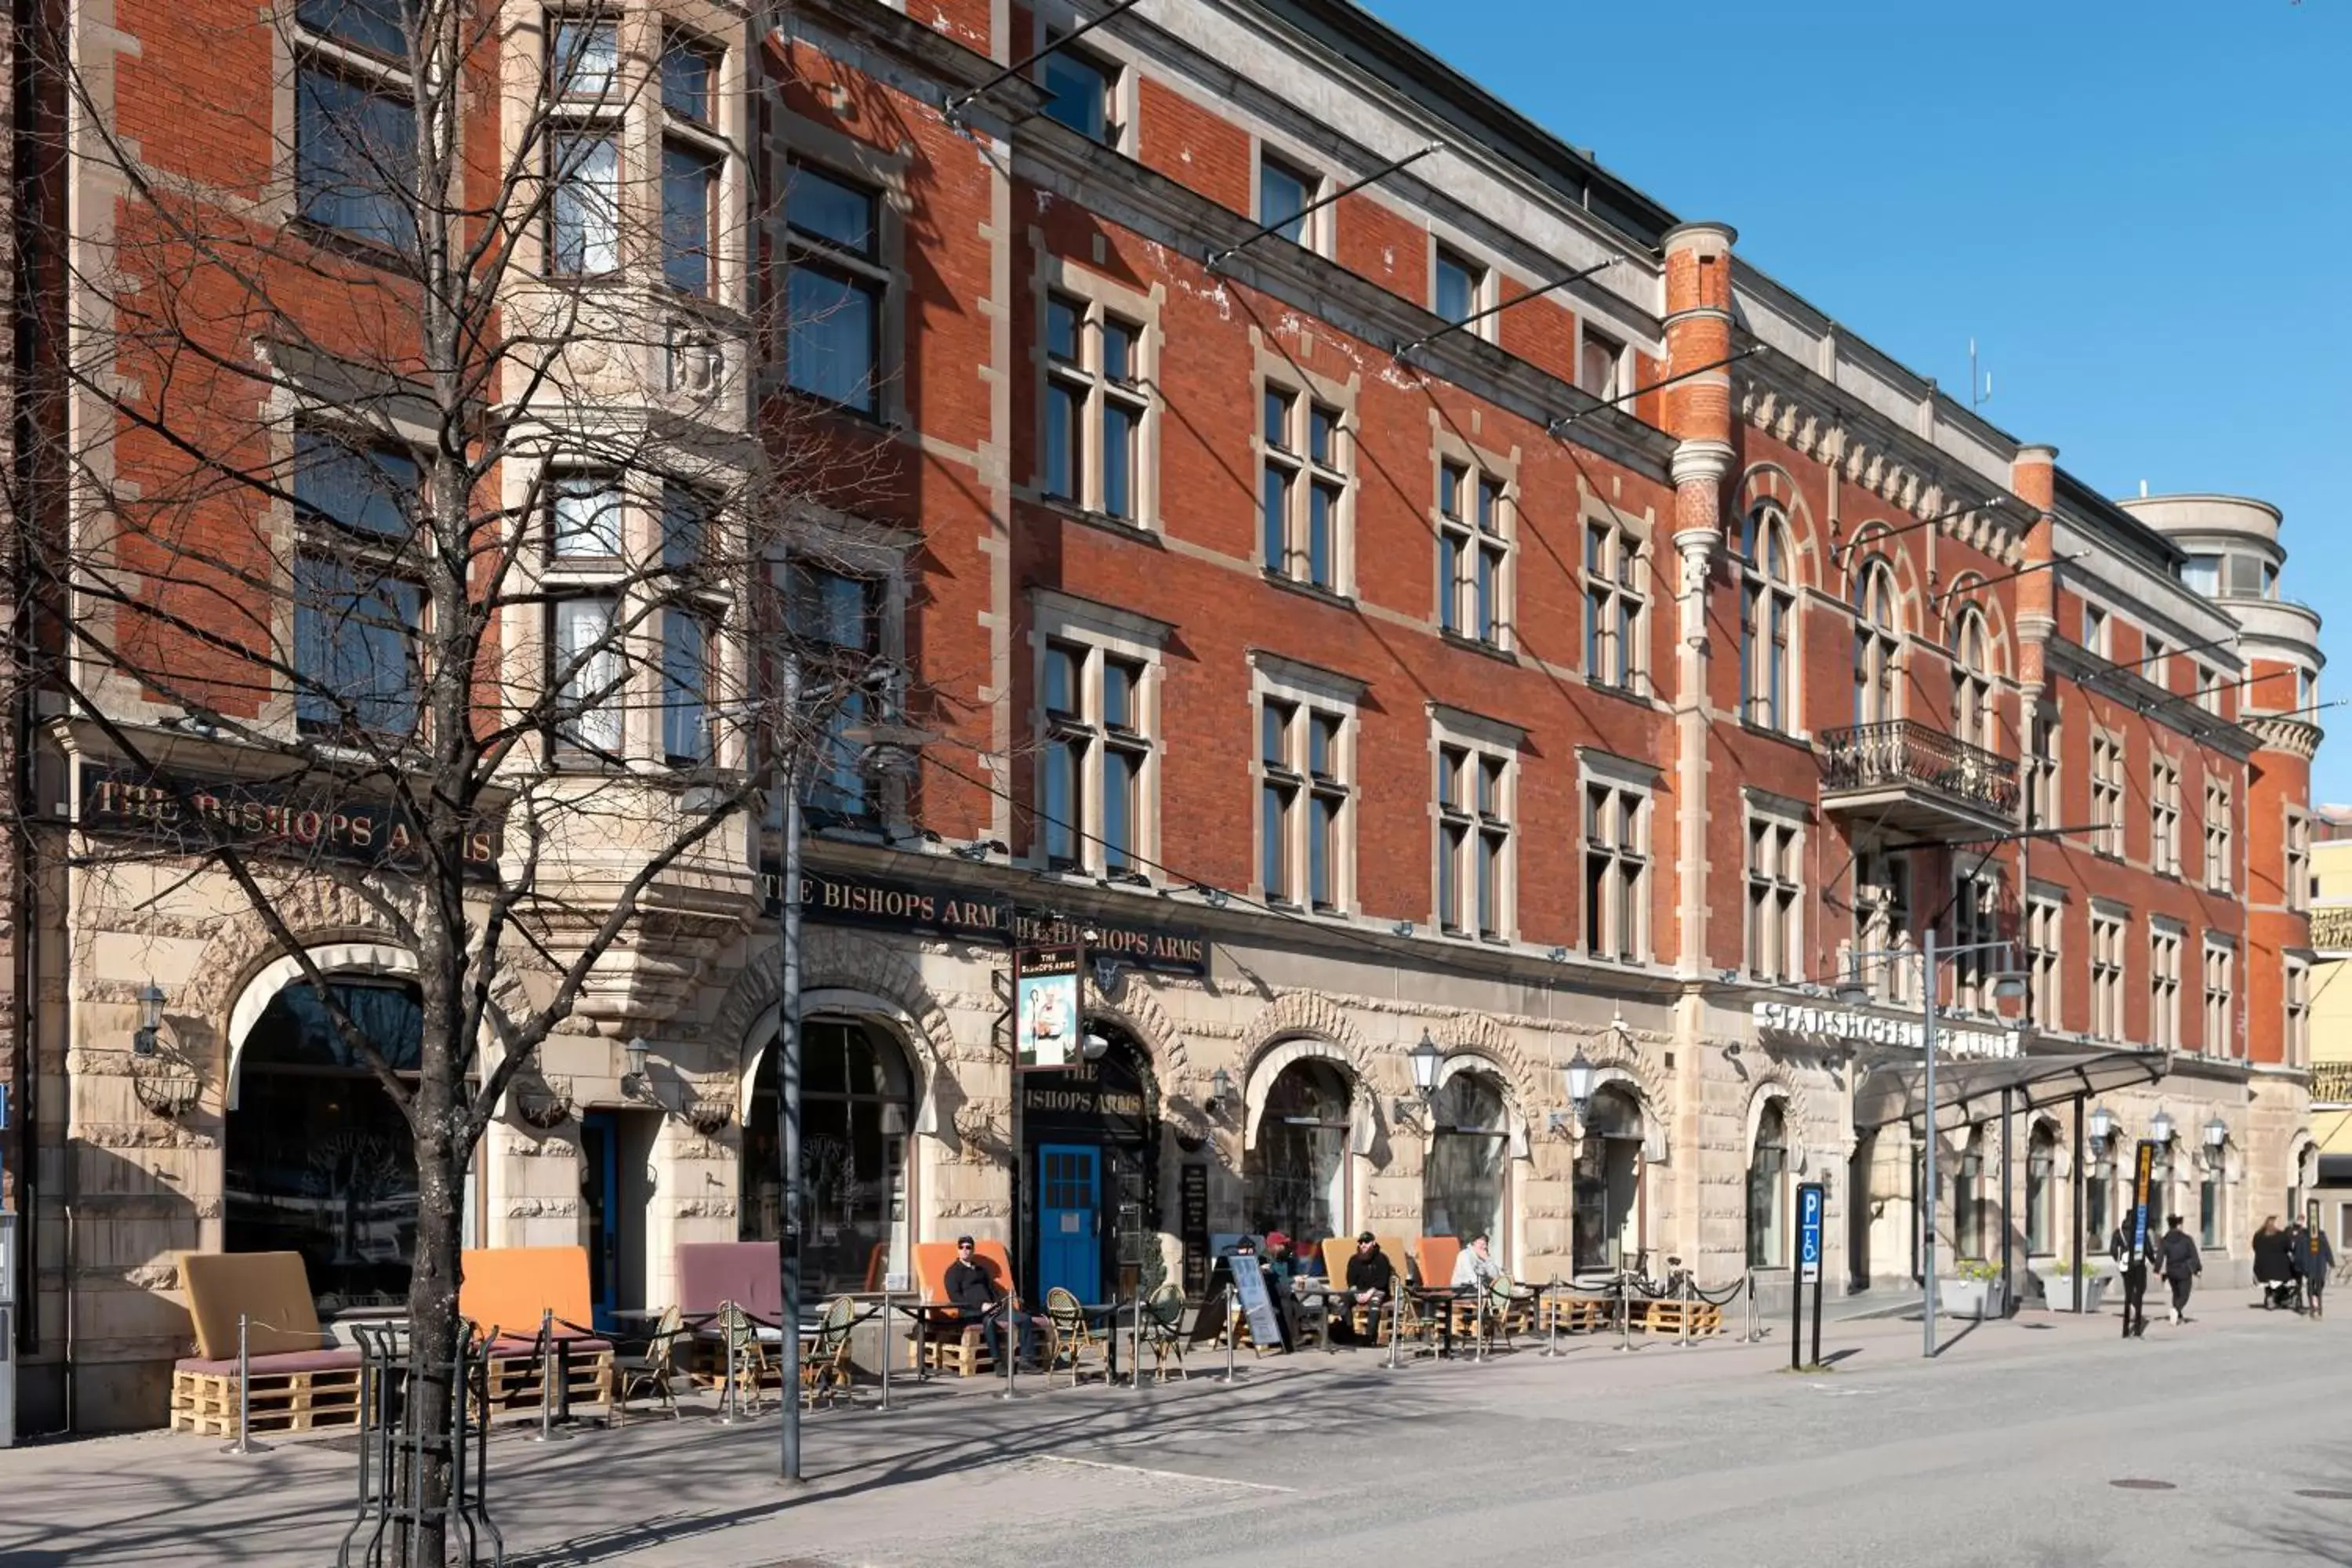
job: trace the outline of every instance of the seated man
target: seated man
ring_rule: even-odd
[[[1458,1255],[1450,1283],[1456,1291],[1485,1291],[1501,1274],[1500,1265],[1490,1256],[1489,1238],[1484,1232],[1472,1237]]]
[[[1396,1268],[1380,1247],[1375,1234],[1368,1230],[1359,1234],[1356,1253],[1349,1259],[1340,1311],[1334,1317],[1335,1327],[1349,1321],[1353,1306],[1363,1306],[1375,1313],[1395,1287]]]
[[[1017,1325],[1019,1355],[1024,1362],[1035,1365],[1034,1323],[1028,1314],[1019,1311],[1005,1289],[994,1280],[986,1265],[975,1256],[973,1237],[968,1235],[958,1237],[956,1257],[944,1272],[943,1286],[948,1302],[960,1310],[965,1318],[977,1318],[982,1325],[984,1345],[992,1363],[1000,1354],[997,1318],[1009,1312]]]

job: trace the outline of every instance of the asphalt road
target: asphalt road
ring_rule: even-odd
[[[1916,1322],[1831,1324],[1833,1373],[1790,1374],[1785,1341],[1615,1352],[1605,1340],[1576,1342],[1570,1355],[1386,1370],[1370,1352],[1245,1364],[1237,1387],[1055,1390],[1007,1405],[972,1388],[902,1390],[899,1410],[824,1412],[807,1422],[808,1485],[776,1484],[774,1415],[743,1426],[647,1421],[543,1447],[509,1434],[493,1441],[493,1505],[516,1568],[614,1563],[720,1568],[1123,1568],[1527,1563],[1746,1565],[2352,1564],[2352,1326],[2249,1311],[2239,1291],[2209,1291],[2200,1321],[2124,1343],[2114,1321],[2040,1315],[1969,1331],[1933,1363],[1921,1359]],[[215,1443],[156,1435],[0,1453],[0,1565],[206,1563],[317,1568],[331,1561],[350,1512],[351,1458],[328,1446],[287,1441],[258,1458],[222,1456]]]

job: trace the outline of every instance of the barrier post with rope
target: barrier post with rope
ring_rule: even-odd
[[[555,1393],[559,1376],[552,1310],[543,1309],[541,1334],[541,1380],[540,1426],[530,1440],[542,1443],[570,1439],[572,1434],[557,1429],[553,1422]]]
[[[238,1391],[237,1428],[236,1441],[224,1446],[223,1451],[231,1455],[245,1456],[270,1451],[270,1446],[256,1442],[252,1436],[251,1406],[251,1377],[248,1315],[240,1313],[238,1320],[237,1376]]]

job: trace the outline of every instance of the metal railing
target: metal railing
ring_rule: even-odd
[[[2314,1063],[2311,1068],[2310,1098],[2315,1105],[2324,1104],[2336,1105],[2352,1103],[2352,1061],[2327,1061]]]
[[[1824,793],[1904,787],[1921,787],[1957,802],[2007,816],[2015,814],[2019,800],[2019,778],[2016,762],[1909,719],[1824,731],[1820,738]]]
[[[2311,945],[2315,949],[2330,952],[2352,951],[2352,905],[2322,903],[2310,910]]]

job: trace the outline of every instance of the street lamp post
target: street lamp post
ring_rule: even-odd
[[[1936,1324],[1937,1288],[1937,1246],[1935,1234],[1938,1185],[1937,1153],[1937,963],[1981,952],[2013,951],[2013,942],[2000,941],[1938,948],[1933,925],[1924,934],[1919,951],[1898,949],[1853,952],[1851,957],[1857,966],[1864,960],[1918,958],[1922,965],[1924,1167],[1919,1208],[1920,1230],[1919,1251],[1923,1285],[1923,1356],[1931,1359],[1937,1354]],[[1995,975],[1995,995],[2014,996],[2023,993],[2023,976],[2011,970]],[[1868,1000],[1871,994],[1857,975],[1839,989],[1840,999],[1851,1002]]]

